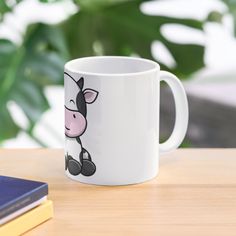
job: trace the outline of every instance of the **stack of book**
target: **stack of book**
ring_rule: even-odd
[[[48,186],[46,183],[3,176],[0,176],[0,236],[11,236],[20,235],[49,219],[53,216],[53,206],[51,201],[47,200],[48,190]]]

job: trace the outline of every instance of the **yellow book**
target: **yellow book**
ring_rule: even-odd
[[[1,226],[0,227],[0,236],[18,236],[33,228],[47,220],[53,217],[53,206],[52,201],[47,200],[45,202],[29,211],[22,215],[5,224]]]

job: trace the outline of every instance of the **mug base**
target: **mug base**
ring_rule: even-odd
[[[66,176],[70,179],[77,182],[84,184],[99,186],[123,186],[132,185],[141,184],[152,180],[158,176],[159,172],[159,171],[154,175],[146,178],[138,179],[140,180],[130,181],[113,181],[111,182],[97,181],[89,179],[89,176],[88,179],[83,178],[79,178],[76,176],[71,175],[67,170],[66,172]]]

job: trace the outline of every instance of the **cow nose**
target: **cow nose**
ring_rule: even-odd
[[[78,111],[71,110],[66,107],[65,108],[65,132],[67,136],[72,137],[76,137],[81,135],[84,131],[86,127],[86,120],[84,116]]]
[[[65,107],[65,123],[67,127],[68,125],[68,129],[69,127],[72,122],[76,122],[76,120],[80,118],[81,115],[82,114],[77,111],[68,109],[69,108]]]

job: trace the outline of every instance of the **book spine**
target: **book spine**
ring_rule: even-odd
[[[46,202],[35,208],[18,217],[7,223],[1,226],[0,227],[0,235],[3,236],[12,236],[21,235],[40,224],[54,216],[53,215],[53,205],[51,201],[46,201]],[[47,232],[42,235],[47,235]]]
[[[21,197],[14,201],[13,201],[2,208],[0,212],[0,219],[5,217],[14,212],[44,197],[48,195],[48,186],[49,185],[45,184],[36,189],[25,194]]]

